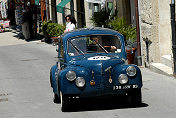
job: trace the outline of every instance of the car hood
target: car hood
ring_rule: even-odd
[[[107,56],[92,56],[90,57],[86,57],[79,59],[81,58],[76,58],[72,60],[68,63],[73,64],[75,64],[73,65],[84,67],[90,70],[90,71],[94,71],[95,75],[100,75],[106,72],[111,68],[113,68],[117,65],[123,63],[124,63],[124,61],[118,57],[117,59],[117,57]]]

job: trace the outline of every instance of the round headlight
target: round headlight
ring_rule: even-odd
[[[126,70],[128,76],[132,76],[136,75],[136,68],[133,66],[129,66]]]
[[[76,78],[76,73],[73,71],[68,71],[66,75],[66,78],[70,81],[74,81]]]
[[[85,79],[83,77],[79,77],[75,79],[77,80],[75,82],[78,87],[83,87],[85,84]]]
[[[122,84],[126,84],[128,82],[128,78],[126,74],[121,74],[118,79],[121,85]]]

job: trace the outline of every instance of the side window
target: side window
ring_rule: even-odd
[[[103,36],[103,42],[102,43],[105,49],[109,52],[116,53],[120,53],[121,51],[121,43],[119,37],[111,35],[105,35],[107,36]]]
[[[121,49],[121,42],[119,38],[120,37],[114,36],[113,44],[116,44],[114,45],[118,48],[116,49]]]

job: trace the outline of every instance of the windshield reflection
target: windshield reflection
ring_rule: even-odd
[[[121,43],[119,37],[112,35],[93,35],[89,36],[83,36],[69,39],[68,42],[68,54],[71,56],[75,56],[88,54],[93,53],[120,53],[121,51]]]

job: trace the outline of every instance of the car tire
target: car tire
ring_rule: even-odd
[[[61,107],[61,111],[64,112],[68,111],[70,106],[70,102],[68,97],[63,95],[61,91],[60,90],[60,95]]]
[[[142,96],[141,89],[137,89],[133,91],[132,91],[131,95],[131,99],[133,107],[140,107],[142,102]]]
[[[60,97],[56,94],[54,92],[53,102],[56,103],[60,103],[61,101],[60,102]]]

